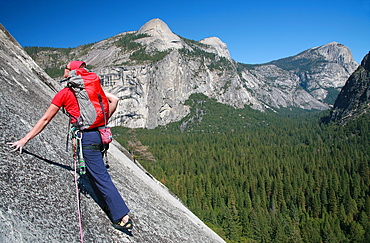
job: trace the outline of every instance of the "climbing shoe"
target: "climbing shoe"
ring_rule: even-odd
[[[113,223],[113,227],[119,230],[131,230],[133,227],[133,223],[130,217],[126,223],[125,223],[122,221],[115,223]]]

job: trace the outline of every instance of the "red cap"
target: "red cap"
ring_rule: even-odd
[[[81,65],[84,64],[86,65],[85,62],[81,61],[72,61],[69,63],[70,69],[70,70],[74,70],[80,68]]]

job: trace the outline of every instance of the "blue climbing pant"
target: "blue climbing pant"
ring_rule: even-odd
[[[91,184],[97,197],[104,200],[103,205],[108,207],[110,211],[112,218],[113,222],[117,222],[121,220],[121,218],[129,213],[129,209],[119,193],[117,189],[113,183],[105,165],[102,152],[97,150],[92,149],[87,147],[83,149],[83,154],[85,162],[87,169],[87,175],[89,176]],[[84,131],[82,135],[82,147],[89,146],[95,144],[102,144],[100,135],[98,131]]]

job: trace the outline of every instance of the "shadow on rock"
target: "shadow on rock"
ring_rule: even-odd
[[[23,148],[23,153],[33,156],[39,159],[48,163],[49,164],[58,166],[69,171],[72,171],[73,170],[71,166],[64,165],[50,160],[42,157],[26,150],[24,149]]]

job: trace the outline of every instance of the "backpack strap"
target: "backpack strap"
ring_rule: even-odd
[[[104,118],[104,125],[106,128],[107,124],[107,119],[106,115],[107,115],[105,111],[101,95],[99,94],[98,93],[98,97],[100,105],[101,106]]]
[[[105,159],[105,165],[108,170],[109,166],[108,161],[107,151],[109,148],[109,144],[109,143],[102,144],[103,146],[102,145],[102,150],[101,150],[104,155]],[[104,120],[104,128],[108,127],[107,126],[107,120],[106,115],[107,115],[105,111],[101,95],[99,93],[98,96],[99,102],[103,112]]]

